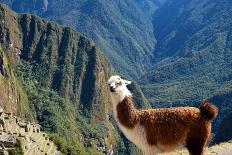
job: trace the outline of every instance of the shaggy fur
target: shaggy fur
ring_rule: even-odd
[[[166,108],[142,110],[140,111],[135,108],[131,93],[125,86],[131,82],[122,79],[118,76],[112,76],[108,81],[109,87],[110,85],[111,96],[113,104],[114,116],[117,121],[120,128],[127,138],[134,143],[142,150],[145,155],[154,155],[158,152],[171,151],[175,149],[184,144],[185,144],[191,155],[202,155],[204,147],[206,146],[211,132],[211,125],[212,119],[216,117],[217,113],[217,108],[213,105],[205,101],[200,107],[201,108],[188,107]]]
[[[118,104],[117,107],[117,114],[119,122],[124,126],[128,128],[132,128],[138,123],[139,119],[138,111],[135,109],[132,98],[126,96],[123,101]],[[126,105],[128,106],[125,106]]]

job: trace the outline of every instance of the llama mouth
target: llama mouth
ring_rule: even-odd
[[[112,92],[112,93],[117,91],[113,88],[110,88],[110,92]]]

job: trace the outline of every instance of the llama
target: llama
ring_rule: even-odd
[[[125,80],[119,76],[115,75],[110,77],[108,83],[110,90],[110,95],[112,100],[113,108],[113,113],[118,125],[120,129],[128,139],[132,142],[140,149],[141,149],[144,155],[154,155],[160,152],[172,151],[181,146],[184,145],[186,146],[188,150],[190,155],[203,155],[204,147],[206,147],[211,131],[211,124],[212,120],[216,117],[217,113],[217,107],[207,102],[203,102],[200,108],[190,107],[163,108],[157,109],[137,110],[134,105],[131,92],[125,87],[132,82]]]

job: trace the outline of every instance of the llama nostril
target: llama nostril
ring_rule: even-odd
[[[110,89],[111,92],[115,92],[115,88],[111,86]]]

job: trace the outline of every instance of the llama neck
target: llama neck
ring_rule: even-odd
[[[132,97],[132,95],[130,91],[125,87],[125,88],[120,91],[121,92],[115,93],[111,93],[112,103],[113,101],[114,106],[115,106],[124,100],[125,97]]]
[[[119,103],[118,103],[114,109],[115,110],[114,113],[115,117],[120,124],[127,128],[133,128],[137,123],[139,118],[137,109],[134,107],[134,103],[132,98],[131,96],[127,96]]]

